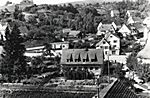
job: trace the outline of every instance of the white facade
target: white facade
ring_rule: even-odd
[[[121,28],[120,28],[118,32],[122,33],[125,38],[126,36],[131,34],[131,30],[129,30],[129,29],[124,23]]]
[[[96,44],[96,49],[103,49],[105,57],[106,58],[108,58],[108,55],[119,55],[120,53],[120,38],[119,38],[116,36],[110,33],[108,34],[106,34],[105,38],[103,38],[100,42]]]
[[[58,42],[54,43],[51,43],[52,47],[52,49],[57,49],[61,50],[62,49],[68,49],[69,47],[69,42]]]
[[[7,23],[1,22],[0,25],[0,39],[3,40],[1,39],[6,40],[5,35],[5,31],[7,27]]]
[[[104,56],[107,56],[109,54],[110,48],[110,44],[104,39],[103,39],[98,43],[96,45],[96,49],[103,49],[104,53]]]
[[[119,38],[112,34],[111,33],[107,39],[108,43],[109,42],[111,46],[110,48],[111,48],[110,54],[113,55],[119,55],[120,51],[120,38]]]

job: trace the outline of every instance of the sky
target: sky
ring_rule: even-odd
[[[80,1],[84,1],[82,0],[33,0],[35,4],[55,4],[69,2]],[[19,3],[23,0],[1,0],[0,2],[0,6],[1,6],[5,5],[7,1],[10,1],[14,3]]]

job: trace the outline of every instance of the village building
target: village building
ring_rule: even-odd
[[[22,13],[24,16],[25,21],[28,22],[29,22],[31,16],[32,17],[36,17],[37,15],[36,14],[32,14],[27,12],[22,12]]]
[[[128,26],[130,23],[131,25],[135,23],[142,23],[143,22],[141,18],[139,17],[134,17],[130,16],[127,21]]]
[[[145,43],[144,45],[146,45],[144,47],[137,55],[138,60],[143,63],[147,63],[150,64],[150,57],[149,52],[150,48],[149,50],[150,46],[150,34],[149,30],[150,24],[149,25],[150,19],[150,17],[146,18],[143,22],[146,26],[145,25],[145,30],[143,39]]]
[[[8,2],[10,3],[3,6],[0,6],[0,10],[6,11],[4,10],[6,9],[11,13],[15,11],[16,6],[18,6],[20,10],[22,10],[26,7],[32,6],[34,4],[32,0],[24,0],[19,3],[21,4],[17,4],[10,2]]]
[[[127,25],[123,24],[121,28],[120,28],[118,32],[122,34],[124,38],[125,36],[126,38],[126,36],[131,34],[131,30],[129,29]]]
[[[119,55],[120,53],[120,38],[116,35],[111,33],[107,33],[109,34],[106,34],[104,38],[99,42],[96,44],[96,49],[103,49],[104,51],[105,59],[108,59],[108,56],[111,55]]]
[[[53,50],[57,50],[68,49],[69,47],[69,42],[53,42],[52,44],[51,42],[52,48]]]
[[[96,49],[103,49],[105,57],[106,56],[109,54],[110,48],[110,44],[104,37],[101,41],[96,44]]]
[[[96,9],[98,14],[100,14],[100,16],[104,16],[108,14],[106,10],[103,8],[98,8]]]
[[[78,38],[78,34],[79,36],[80,31],[75,30],[71,30],[68,35],[69,38]]]
[[[120,13],[119,10],[111,10],[110,14],[112,18],[113,17],[118,17]]]
[[[97,34],[95,35],[99,36],[103,34],[105,35],[106,33],[110,32],[111,33],[115,33],[115,29],[112,24],[103,24],[100,22],[97,28]]]
[[[126,14],[127,16],[128,17],[132,17],[130,16],[135,17],[138,13],[139,15],[139,11],[137,10],[127,10]]]
[[[101,70],[103,66],[103,50],[101,49],[66,49],[64,50],[63,50],[61,58],[61,64],[63,67],[64,68],[77,69],[81,68],[79,69],[87,69],[93,72],[95,76],[96,75],[100,75],[101,74]]]
[[[20,3],[20,5],[33,5],[33,3],[34,5],[33,0],[22,0]]]
[[[7,22],[5,22],[1,21],[0,24],[0,40],[6,40],[5,35],[5,31],[7,27]]]

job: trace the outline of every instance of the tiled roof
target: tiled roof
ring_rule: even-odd
[[[100,49],[67,49],[62,51],[61,64],[83,64],[81,65],[88,64],[97,64],[95,65],[103,64],[103,51]]]
[[[105,88],[101,90],[99,94],[100,96],[100,98],[138,98],[138,96],[133,92],[126,86],[125,86],[123,82],[119,80],[115,80],[114,82],[109,85]]]

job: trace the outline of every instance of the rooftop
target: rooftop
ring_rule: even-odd
[[[115,80],[114,82],[110,84],[105,88],[101,90],[99,94],[100,96],[100,98],[138,98],[138,97],[135,93],[130,90],[132,89],[130,89],[126,86],[125,86],[123,82],[119,80]]]
[[[81,65],[88,64],[97,64],[95,65],[103,64],[103,51],[100,49],[65,49],[67,50],[63,50],[61,60],[61,64],[83,64]]]

